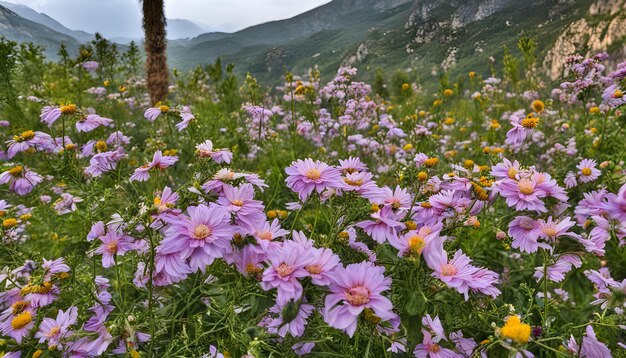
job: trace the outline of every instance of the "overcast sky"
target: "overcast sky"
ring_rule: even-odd
[[[331,0],[165,0],[165,10],[167,18],[178,18],[191,20],[202,25],[209,31],[223,31],[232,32],[253,25],[269,21],[288,18],[314,8]],[[75,30],[82,30],[92,33],[99,32],[108,37],[141,37],[141,10],[140,0],[4,0],[10,2],[25,5],[47,14],[69,28]]]

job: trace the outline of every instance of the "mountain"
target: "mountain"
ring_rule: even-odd
[[[77,51],[79,45],[79,41],[72,37],[56,31],[36,22],[31,21],[24,18],[3,6],[0,6],[0,35],[10,40],[18,42],[31,42],[37,45],[44,47],[44,51],[47,56],[53,59],[57,59],[57,52],[61,43],[65,43],[69,51]]]
[[[27,6],[0,1],[0,5],[12,11],[24,19],[43,25],[55,31],[72,37],[81,42],[86,42],[92,40],[94,36],[93,35],[83,31],[71,30],[44,13],[40,13]]]
[[[520,32],[525,32],[534,36],[539,43],[538,56],[548,69],[548,77],[555,78],[560,72],[564,57],[574,52],[608,50],[614,53],[626,53],[626,0],[347,0],[335,0],[324,5],[289,19],[253,26],[231,34],[210,33],[201,35],[171,48],[168,63],[181,69],[189,69],[200,63],[210,63],[220,56],[225,63],[232,62],[240,73],[250,72],[263,80],[275,80],[286,72],[305,73],[308,68],[318,65],[323,74],[331,74],[342,64],[356,66],[367,76],[373,76],[374,70],[379,67],[387,71],[401,69],[411,71],[419,80],[435,80],[444,68],[453,77],[473,70],[488,74],[492,58],[501,59],[504,45],[515,51]]]
[[[167,19],[167,35],[168,39],[177,39],[192,38],[204,33],[204,29],[197,24],[189,20],[183,19]]]

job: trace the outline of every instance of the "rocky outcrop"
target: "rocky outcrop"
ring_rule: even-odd
[[[552,80],[556,79],[562,74],[565,58],[569,55],[585,51],[584,56],[610,49],[620,52],[626,52],[626,0],[617,0],[613,1],[599,0],[591,5],[588,12],[589,18],[582,18],[569,24],[561,33],[552,47],[545,56],[543,64]],[[614,48],[616,44],[621,44],[621,48]]]

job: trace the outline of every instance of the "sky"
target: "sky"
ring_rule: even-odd
[[[202,26],[208,31],[218,31],[233,32],[249,26],[269,21],[289,18],[329,2],[331,0],[165,0],[165,9],[166,17],[192,20]],[[141,5],[140,0],[4,0],[10,2],[28,6],[39,12],[45,13],[72,30],[82,30],[92,33],[99,32],[110,38],[119,37],[136,38],[142,36],[141,21]]]

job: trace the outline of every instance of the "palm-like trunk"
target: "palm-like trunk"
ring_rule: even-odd
[[[164,4],[163,0],[143,0],[143,24],[145,35],[145,49],[147,58],[146,62],[147,80],[147,85],[151,100],[153,104],[157,103],[164,100],[168,92],[168,71],[166,59],[166,21],[164,11]]]

